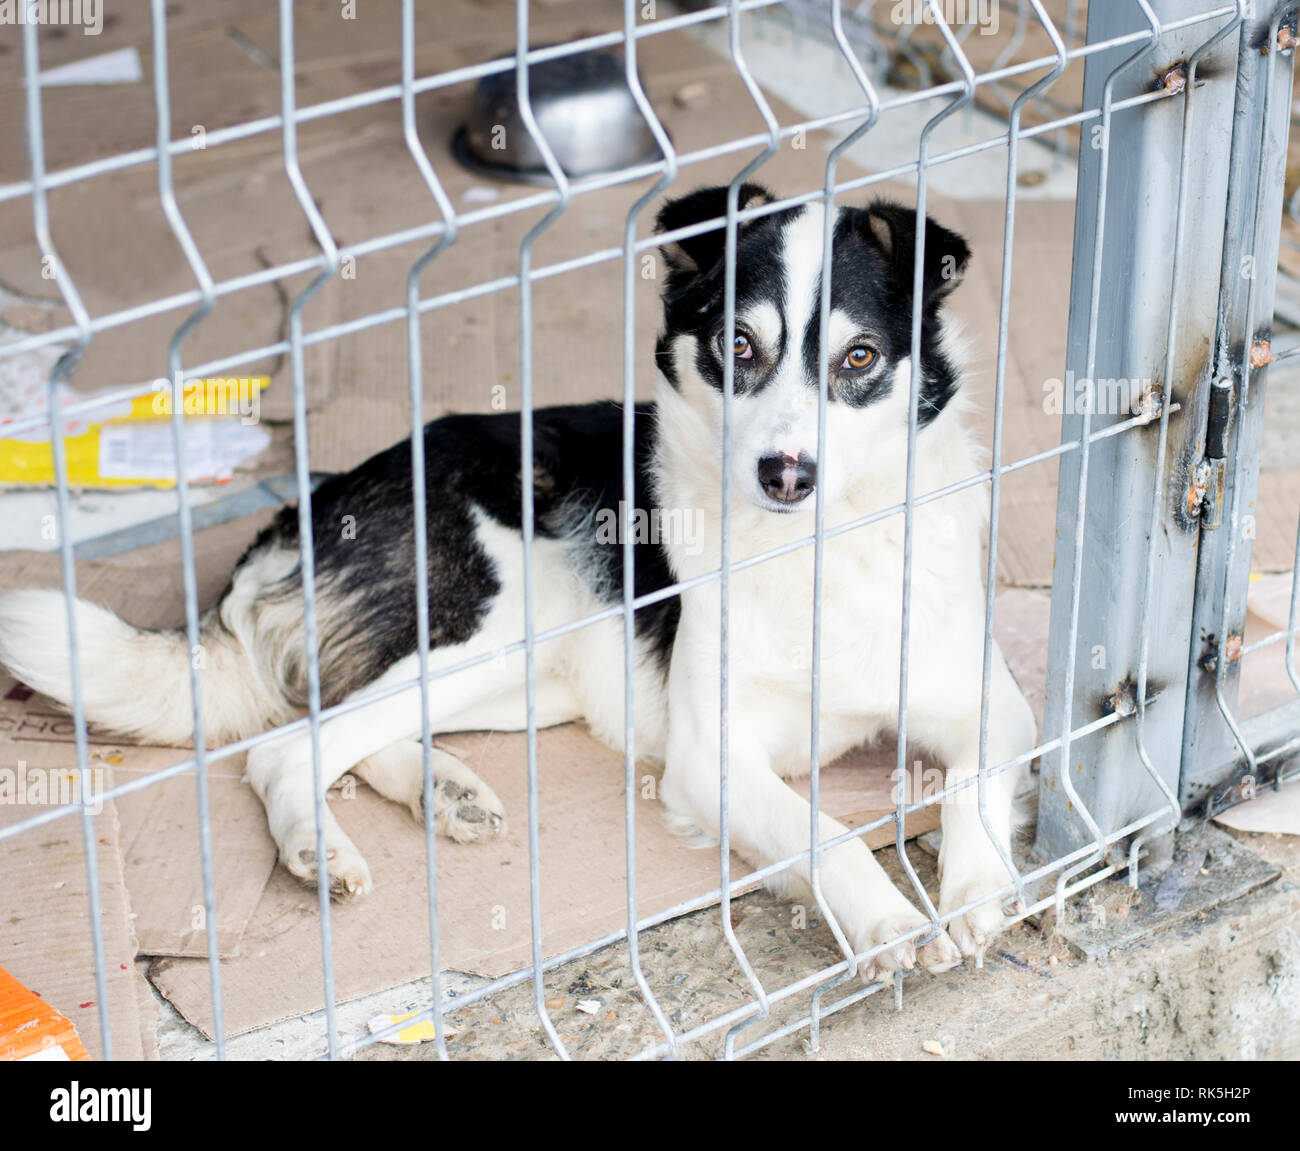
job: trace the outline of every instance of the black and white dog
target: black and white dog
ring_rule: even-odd
[[[817,203],[756,217],[738,230],[735,344],[724,347],[724,232],[718,229],[665,247],[664,323],[657,347],[657,401],[636,409],[637,513],[622,506],[622,410],[613,402],[535,412],[536,631],[546,631],[620,601],[624,552],[609,517],[661,516],[669,528],[637,535],[634,590],[639,595],[719,568],[723,358],[734,357],[731,552],[733,562],[812,535],[815,489],[821,488],[827,530],[904,502],[909,388],[920,371],[916,490],[921,495],[979,472],[980,455],[959,410],[960,370],[940,311],[970,255],[960,236],[927,221],[921,365],[910,363],[915,212],[887,203],[836,209],[833,243],[825,458],[816,458],[823,208]],[[809,770],[813,548],[805,546],[735,571],[730,580],[730,813],[732,844],[761,866],[809,847],[810,805],[783,781]],[[503,414],[447,416],[426,426],[431,669],[443,669],[522,640],[524,607],[519,416]],[[409,445],[403,441],[314,493],[314,528],[321,681],[325,706],[414,677],[417,667]],[[985,596],[980,571],[984,489],[972,486],[914,509],[908,736],[947,763],[949,784],[978,773]],[[297,513],[290,507],[253,543],[203,627],[205,736],[211,743],[249,736],[304,713],[307,695]],[[661,799],[682,823],[718,831],[720,589],[709,579],[636,614],[636,752],[665,762]],[[822,763],[897,725],[904,521],[896,514],[825,540],[820,734]],[[144,633],[84,601],[77,605],[86,716],[100,727],[167,744],[192,739],[189,656],[183,633]],[[823,896],[859,953],[913,933],[876,954],[875,968],[946,968],[981,952],[1005,921],[999,898],[950,919],[947,933],[925,941],[926,918],[892,883],[860,839],[824,851],[819,879]],[[622,622],[614,617],[537,645],[535,702],[540,726],[580,719],[616,747],[625,733]],[[326,786],[352,769],[380,793],[422,814],[420,693],[412,687],[324,722],[320,749]],[[1015,772],[988,778],[985,811],[998,846],[987,836],[972,785],[944,803],[939,912],[947,914],[1007,886]],[[310,740],[301,732],[254,748],[247,765],[285,866],[308,883],[317,879]],[[24,682],[66,704],[71,697],[62,593],[26,590],[0,597],[0,659]],[[428,699],[433,733],[525,726],[524,654],[521,650],[432,681]],[[506,815],[492,790],[462,762],[439,749],[434,760],[437,829],[462,842],[502,832]],[[987,760],[996,765],[1033,747],[1036,722],[999,651],[993,662]],[[368,865],[327,808],[328,871],[337,894],[365,893],[373,883]],[[661,232],[724,215],[725,188],[708,188],[666,204],[658,218]],[[746,184],[741,207],[771,203],[768,192]],[[823,841],[846,830],[822,816]]]

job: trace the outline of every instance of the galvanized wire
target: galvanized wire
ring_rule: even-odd
[[[159,195],[166,219],[199,286],[203,301],[178,327],[168,343],[168,369],[171,382],[171,421],[176,469],[176,484],[190,673],[199,845],[214,1038],[219,1061],[225,1058],[224,1012],[222,997],[209,798],[201,683],[202,653],[193,536],[193,520],[189,502],[185,431],[184,376],[181,357],[181,342],[210,313],[215,303],[214,282],[175,199],[170,155],[164,146],[170,137],[170,100],[164,0],[150,0],[154,55],[154,80],[158,149],[158,173]]]
[[[936,127],[974,99],[974,70],[945,21],[938,0],[926,0],[932,15],[965,80],[964,90],[925,123],[918,144],[915,238],[912,285],[907,442],[905,473],[904,526],[897,739],[895,779],[899,781],[895,835],[895,852],[936,934],[943,930],[939,915],[908,857],[905,845],[905,799],[903,783],[907,778],[907,711],[909,687],[914,518],[916,503],[916,443],[919,426],[919,400],[925,377],[921,353],[921,332],[924,304],[924,272],[928,182],[928,151],[930,138]]]
[[[536,120],[531,104],[528,51],[529,19],[528,0],[516,0],[516,98],[521,119],[560,197],[554,207],[528,231],[520,246],[518,280],[519,284],[521,411],[521,468],[525,644],[527,772],[528,780],[530,905],[534,1003],[544,1032],[560,1059],[569,1060],[568,1052],[555,1029],[546,1006],[542,962],[542,924],[540,894],[540,841],[537,745],[535,641],[533,412],[532,393],[532,248],[537,238],[569,207],[570,183]]]
[[[1065,44],[1038,0],[1031,0],[1035,14],[1059,55],[1055,67],[1023,92],[1012,105],[1009,125],[1004,233],[1000,287],[998,336],[995,369],[989,529],[979,732],[977,801],[982,825],[1014,883],[1016,907],[1024,907],[1026,900],[1024,884],[1020,873],[992,829],[987,809],[988,730],[994,649],[993,635],[997,579],[1001,500],[1001,466],[1003,443],[1006,368],[1011,306],[1011,287],[1021,114],[1026,104],[1044,94],[1064,72],[1068,64]]]
[[[325,831],[327,821],[321,751],[321,695],[315,579],[315,561],[302,331],[302,309],[337,272],[341,263],[338,248],[316,205],[302,175],[297,152],[296,87],[293,0],[280,0],[280,70],[284,169],[322,255],[317,262],[319,273],[292,302],[289,313],[289,342],[292,388],[295,466],[297,484],[300,573],[302,591],[308,713],[316,837],[316,860],[327,1042],[331,1058],[337,1058],[338,1042],[330,905],[331,889]]]
[[[677,160],[675,148],[643,88],[638,69],[636,28],[637,0],[624,0],[624,78],[636,106],[664,157],[665,173],[631,206],[625,219],[623,257],[623,418],[622,435],[623,504],[630,518],[637,508],[635,431],[636,409],[636,349],[635,330],[636,274],[636,230],[642,212],[677,179]],[[624,798],[628,952],[633,978],[660,1031],[665,1035],[671,1058],[677,1055],[676,1034],[645,976],[641,960],[638,919],[636,829],[637,807],[634,673],[636,664],[635,597],[635,535],[626,524],[622,532],[622,610],[624,665]]]
[[[735,362],[730,350],[734,346],[736,313],[736,268],[738,233],[739,192],[746,179],[776,154],[780,141],[778,121],[746,63],[740,41],[740,10],[737,0],[731,0],[728,18],[729,53],[733,65],[767,128],[767,146],[734,176],[726,192],[724,267],[723,406],[721,462],[720,627],[719,683],[719,857],[721,899],[720,918],[723,934],[761,1008],[755,1020],[766,1018],[769,1012],[767,995],[734,931],[730,902],[730,728],[729,724],[730,678],[731,476]],[[736,1034],[742,1024],[738,1024],[725,1035],[724,1058],[733,1059]]]
[[[113,1050],[106,974],[97,848],[92,809],[94,802],[83,697],[76,606],[76,576],[73,551],[66,451],[62,436],[67,414],[63,411],[61,389],[92,338],[90,318],[82,300],[55,247],[50,227],[46,190],[44,134],[36,21],[25,21],[22,28],[24,57],[25,111],[34,233],[45,265],[49,270],[74,320],[77,341],[60,355],[49,374],[46,391],[47,415],[40,421],[49,427],[55,478],[58,534],[68,642],[76,760],[81,799],[82,838],[87,878],[91,937],[94,962],[102,1059],[111,1059]]]
[[[848,969],[815,988],[811,999],[809,1047],[815,1051],[819,1048],[821,1003],[826,992],[855,976],[859,972],[854,949],[825,898],[820,884],[820,724],[825,524],[824,483],[815,486],[813,630],[812,634],[810,784],[810,835],[809,882],[817,907],[849,964]],[[862,123],[833,147],[827,161],[823,195],[823,223],[818,330],[818,415],[816,461],[821,474],[826,474],[827,433],[826,424],[829,399],[829,362],[833,243],[835,216],[834,199],[835,176],[841,156],[870,130],[878,121],[880,99],[844,31],[840,0],[831,0],[831,24],[834,40],[865,97],[869,111]]]
[[[402,0],[402,114],[404,139],[412,159],[432,197],[446,228],[441,238],[411,266],[407,279],[407,325],[408,387],[411,416],[411,461],[418,683],[420,695],[420,733],[423,809],[426,853],[426,881],[431,981],[431,1006],[437,1054],[444,1060],[448,1058],[442,1003],[435,805],[429,691],[429,653],[430,647],[427,494],[422,402],[422,368],[419,303],[419,281],[426,268],[455,241],[459,232],[455,210],[431,164],[421,142],[415,114],[414,87],[414,0]]]

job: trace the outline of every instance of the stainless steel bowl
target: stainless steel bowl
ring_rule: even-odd
[[[626,84],[622,53],[596,50],[533,64],[529,70],[529,89],[534,118],[565,174],[574,178],[657,161],[662,155]],[[534,184],[552,184],[540,152],[519,116],[514,70],[485,77],[478,83],[468,118],[452,139],[452,150],[457,159],[472,170],[504,180]]]

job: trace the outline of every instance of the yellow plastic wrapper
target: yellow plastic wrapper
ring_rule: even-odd
[[[116,401],[66,419],[63,436],[69,485],[82,488],[175,487],[176,467],[171,416],[173,395],[170,380],[156,380],[152,390],[135,398]],[[183,404],[187,472],[191,483],[221,483],[229,480],[237,466],[269,445],[270,433],[260,425],[260,395],[271,379],[264,377],[217,377],[193,380],[184,385]],[[48,428],[38,428],[0,438],[0,484],[43,487],[55,484],[53,456]],[[7,391],[0,426],[45,413],[47,406],[43,380],[35,378]],[[80,403],[95,397],[66,390],[59,397],[63,405]]]

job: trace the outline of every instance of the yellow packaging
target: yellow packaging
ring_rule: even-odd
[[[165,488],[175,487],[176,471],[171,415],[172,384],[160,378],[149,392],[74,416],[65,423],[64,441],[69,484],[74,487],[115,488],[143,486]],[[267,447],[271,435],[260,425],[260,393],[270,384],[270,377],[208,377],[188,382],[183,391],[187,469],[192,483],[226,483],[239,463]],[[0,438],[0,483],[28,486],[49,486],[56,482],[48,427]],[[44,386],[25,388],[6,415],[0,415],[0,426],[46,412]],[[59,398],[67,406],[95,398],[66,389]]]

